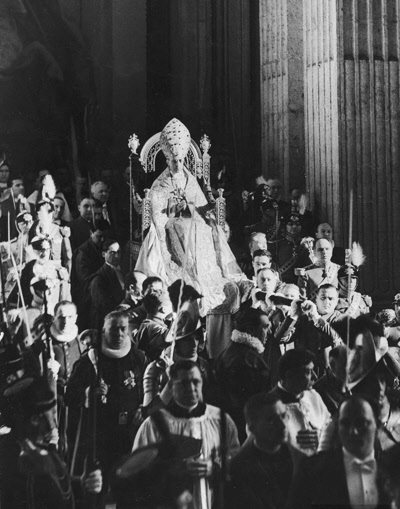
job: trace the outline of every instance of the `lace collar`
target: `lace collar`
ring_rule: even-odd
[[[247,333],[238,331],[237,329],[233,330],[231,338],[232,342],[245,345],[256,350],[261,355],[264,351],[264,346],[258,338],[254,337]]]

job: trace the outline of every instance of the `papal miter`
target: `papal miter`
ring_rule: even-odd
[[[163,129],[160,136],[160,142],[161,148],[165,156],[168,157],[171,155],[178,156],[184,159],[188,152],[190,146],[191,140],[190,132],[182,122],[175,118],[174,118]]]

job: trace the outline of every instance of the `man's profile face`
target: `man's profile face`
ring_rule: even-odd
[[[14,181],[13,179],[11,186],[14,196],[15,197],[16,197],[20,195],[24,195],[24,191],[25,191],[24,187],[24,183],[22,179],[15,179]]]
[[[327,223],[323,223],[318,226],[316,234],[316,238],[319,239],[327,239],[331,241],[332,239],[332,227]]]
[[[108,186],[104,183],[102,183],[95,186],[94,186],[92,194],[95,199],[100,201],[102,204],[106,203],[109,197],[109,193]]]
[[[95,230],[97,231],[91,232],[91,239],[94,245],[101,248],[105,238],[104,232],[100,230]]]
[[[65,206],[64,201],[61,199],[56,197],[54,200],[54,207],[53,218],[56,220],[60,219],[63,213]]]
[[[268,197],[274,200],[275,200],[279,199],[281,192],[281,183],[277,180],[273,179],[269,179],[271,180],[268,180],[266,186],[266,190]]]
[[[132,296],[138,298],[142,297],[142,291],[143,283],[147,277],[146,275],[139,272],[135,272],[134,274],[136,279],[136,283],[133,285],[131,285],[129,291]]]
[[[67,334],[72,332],[76,323],[77,318],[77,314],[75,306],[68,304],[66,304],[59,307],[55,316],[54,321],[55,326],[58,331],[63,334]]]
[[[309,364],[296,368],[286,372],[285,379],[285,388],[289,391],[298,394],[310,388],[311,384],[314,374],[314,363],[310,362]]]
[[[288,416],[285,405],[280,401],[269,405],[265,405],[257,419],[253,423],[249,424],[249,429],[255,437],[256,442],[272,449],[282,444],[287,443],[288,439],[288,433],[287,426]]]
[[[317,262],[324,264],[329,263],[332,257],[332,245],[329,240],[323,239],[321,239],[316,242],[314,250],[315,258],[316,256]]]
[[[366,400],[349,400],[342,404],[339,413],[338,427],[339,437],[341,444],[349,453],[358,458],[363,459],[367,457],[373,451],[375,438],[377,431],[377,426],[371,406]]]
[[[34,251],[39,261],[47,261],[50,259],[51,249],[50,243],[47,241],[43,241],[39,249]]]
[[[127,317],[120,317],[118,318],[114,318],[110,320],[106,320],[104,327],[104,335],[106,346],[114,350],[118,350],[125,346],[126,342],[130,340],[129,335],[129,323]]]
[[[162,295],[164,290],[163,287],[163,283],[159,281],[156,281],[152,283],[147,287],[145,292],[144,295],[151,294],[157,295],[160,296]]]
[[[271,267],[271,261],[269,257],[265,255],[261,255],[263,256],[255,256],[252,263],[254,271],[254,275],[258,275],[257,274],[260,269],[269,268]]]
[[[87,221],[89,221],[93,219],[93,215],[92,210],[93,210],[94,200],[88,198],[84,198],[86,199],[83,199],[78,207],[81,217]]]
[[[107,251],[103,252],[103,256],[105,260],[105,262],[115,267],[119,265],[121,257],[120,247],[118,243],[116,242],[115,242],[108,247]]]
[[[333,313],[337,305],[338,301],[338,292],[333,288],[324,288],[318,291],[316,298],[316,303],[317,309],[320,315],[325,315]]]
[[[267,340],[268,335],[271,330],[271,323],[267,316],[266,315],[262,315],[259,319],[259,331],[257,335],[258,338],[264,345]]]
[[[202,400],[202,379],[200,371],[197,367],[187,370],[179,370],[177,374],[177,378],[171,381],[173,398],[177,404],[188,408],[196,406]]]

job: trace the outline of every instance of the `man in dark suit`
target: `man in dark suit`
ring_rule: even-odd
[[[252,434],[253,440],[246,441],[230,464],[230,474],[231,480],[228,490],[228,506],[234,509],[277,509],[285,506],[296,463],[303,457],[302,453],[288,445],[288,431],[287,426],[288,416],[285,406],[277,395],[265,393],[252,395],[247,402],[244,410],[247,427]]]
[[[365,508],[390,507],[379,484],[378,467],[375,457],[374,446],[379,424],[379,412],[374,403],[359,395],[354,395],[344,401],[339,408],[338,421],[338,431],[340,448],[321,453],[306,459],[301,463],[290,492],[287,509],[310,509],[316,507]]]
[[[103,265],[94,275],[90,285],[91,309],[91,327],[96,328],[102,326],[105,316],[112,311],[116,309],[124,297],[124,276],[119,266],[121,257],[120,245],[113,239],[107,239],[103,244],[102,251],[102,255],[105,261]]]
[[[101,210],[97,211],[94,210],[94,199],[87,197],[82,197],[81,201],[78,208],[80,214],[78,218],[74,219],[68,223],[71,231],[71,235],[70,239],[72,250],[73,251],[90,238],[90,233],[93,229],[93,222],[101,217]]]
[[[72,298],[78,309],[78,322],[80,330],[88,328],[89,309],[88,305],[90,301],[88,298],[88,286],[91,276],[95,273],[102,267],[104,260],[102,253],[102,246],[109,227],[108,223],[102,219],[96,221],[95,226],[90,233],[90,238],[75,250],[72,262],[71,285]]]
[[[19,213],[25,211],[30,212],[30,207],[25,195],[24,180],[22,175],[14,171],[10,178],[11,187],[2,194],[0,201],[0,240],[3,242],[16,240],[19,233],[16,223],[16,219]]]

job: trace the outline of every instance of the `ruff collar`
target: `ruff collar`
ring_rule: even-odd
[[[108,348],[102,341],[102,353],[109,358],[118,359],[125,357],[129,352],[131,349],[131,341],[129,340],[125,346],[124,344],[121,348],[117,349],[112,349]]]
[[[68,343],[74,340],[78,335],[78,328],[75,324],[72,332],[68,334],[64,334],[59,331],[56,328],[54,324],[52,324],[50,330],[51,336],[57,341],[61,343]]]
[[[245,345],[256,350],[261,355],[264,351],[264,347],[259,339],[247,333],[238,331],[239,330],[234,329],[232,333],[231,340],[236,343]]]

